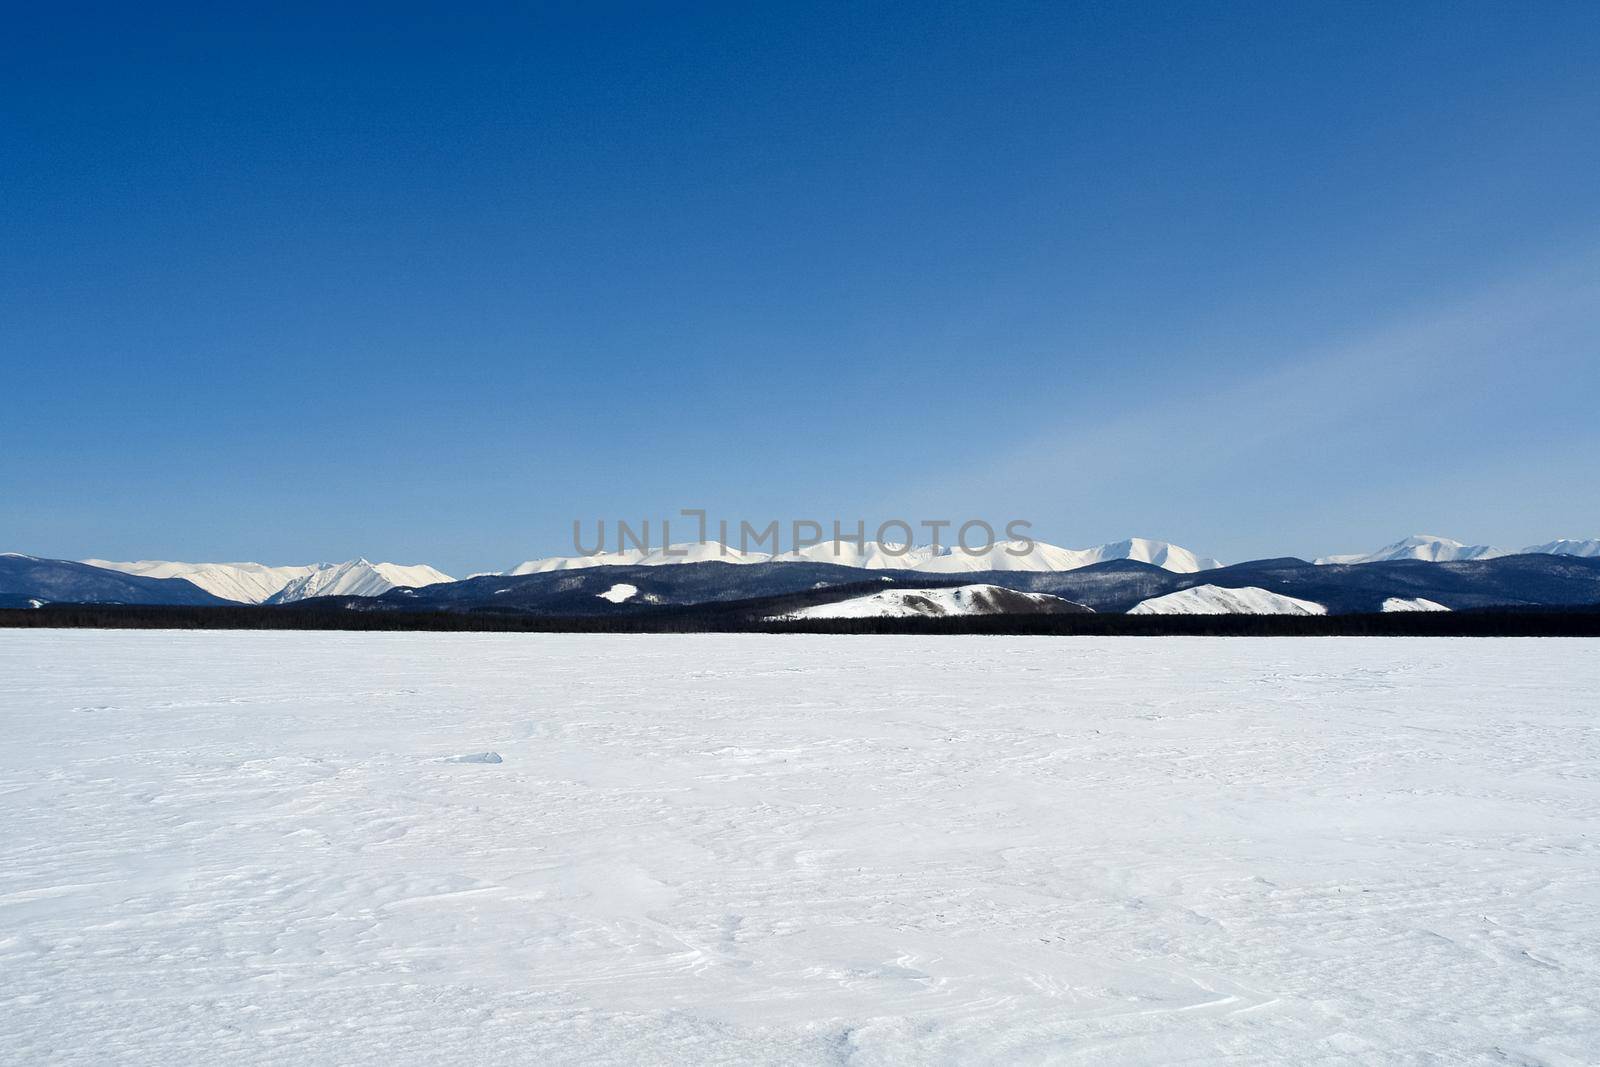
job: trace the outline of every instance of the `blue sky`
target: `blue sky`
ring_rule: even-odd
[[[471,572],[565,550],[574,518],[661,516],[691,506],[734,518],[1028,518],[1039,537],[1071,547],[1142,534],[1227,559],[1361,550],[1415,531],[1510,545],[1600,533],[1600,8],[1590,3],[1432,5],[768,5],[296,10],[16,9],[0,51],[0,547],[45,555],[301,562],[363,555]]]

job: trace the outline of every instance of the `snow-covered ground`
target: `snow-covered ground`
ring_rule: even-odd
[[[1571,640],[922,638],[791,636],[600,636],[0,631],[0,1059],[16,1064],[1009,1063],[1579,1064],[1600,1062],[1600,643]]]

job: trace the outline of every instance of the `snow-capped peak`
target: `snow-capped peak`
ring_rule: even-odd
[[[1395,560],[1413,559],[1435,562],[1488,559],[1515,554],[1511,551],[1485,545],[1470,545],[1448,538],[1418,533],[1372,552],[1321,557],[1313,561],[1318,564],[1356,564]]]
[[[451,577],[427,565],[401,565],[385,562],[373,563],[363,558],[339,564],[320,564],[310,573],[291,582],[265,601],[269,604],[282,604],[320,596],[376,596],[396,587],[419,587],[452,581]]]
[[[1543,544],[1522,549],[1523,554],[1548,554],[1592,558],[1600,557],[1600,538],[1594,539],[1560,539]]]
[[[319,565],[286,566],[274,567],[252,562],[234,563],[194,563],[146,560],[127,562],[88,559],[81,561],[88,565],[144,577],[183,579],[216,596],[242,603],[262,603],[290,583],[316,571]]]
[[[1418,534],[1369,553],[1327,556],[1314,560],[1318,564],[1354,564],[1407,559],[1418,559],[1433,562],[1468,560],[1486,560],[1510,555],[1547,554],[1591,558],[1600,558],[1600,539],[1560,539],[1516,550],[1510,550],[1484,545],[1468,545],[1449,538]]]

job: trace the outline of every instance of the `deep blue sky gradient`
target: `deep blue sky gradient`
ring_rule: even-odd
[[[302,562],[364,555],[471,572],[565,550],[573,518],[658,516],[696,505],[733,518],[1029,518],[1042,538],[1072,546],[1144,534],[1226,558],[1360,550],[1417,530],[1510,545],[1600,531],[1600,4],[985,5],[358,7],[250,10],[35,5],[10,10],[0,55],[0,548],[46,555]]]

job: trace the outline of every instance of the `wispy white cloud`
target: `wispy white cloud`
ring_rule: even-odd
[[[1508,434],[1494,412],[1514,407],[1535,421],[1546,408],[1553,428],[1587,399],[1600,404],[1600,256],[1586,256],[1472,295],[1443,308],[1422,309],[1360,337],[1283,355],[1268,373],[1243,374],[1199,388],[1153,383],[1098,420],[1056,424],[986,455],[975,448],[971,462],[948,476],[911,483],[897,498],[900,510],[1028,514],[1046,536],[1087,538],[1132,533],[1177,537],[1187,530],[1240,544],[1303,536],[1307,530],[1273,532],[1274,499],[1283,525],[1294,526],[1292,511],[1313,507],[1306,530],[1379,515],[1332,517],[1317,502],[1381,510],[1386,490],[1394,512],[1404,512],[1406,486],[1428,481],[1478,487],[1486,513],[1514,507],[1516,453],[1535,454],[1544,443],[1537,433]],[[1573,478],[1600,476],[1600,455],[1592,448],[1567,452],[1564,460]],[[1196,363],[1185,379],[1204,381],[1209,367]],[[1229,514],[1237,514],[1239,530],[1229,531]],[[1504,517],[1485,513],[1483,526]],[[1592,521],[1575,510],[1571,522]]]

